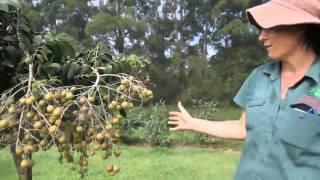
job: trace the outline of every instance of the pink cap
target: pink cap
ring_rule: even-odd
[[[320,0],[271,0],[264,4],[256,6],[247,10],[247,15],[249,22],[253,25],[258,26],[264,28],[270,28],[275,26],[284,25],[308,24],[320,24]]]

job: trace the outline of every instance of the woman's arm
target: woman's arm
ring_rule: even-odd
[[[245,125],[246,121],[246,117],[245,112],[242,112],[241,116],[239,120],[214,121],[204,120],[202,119],[192,118],[179,101],[178,106],[179,110],[180,108],[180,112],[169,112],[169,119],[168,124],[170,125],[174,125],[175,127],[174,128],[170,128],[171,131],[184,130],[188,130],[202,133],[210,135],[227,139],[245,139],[246,137],[246,127]]]

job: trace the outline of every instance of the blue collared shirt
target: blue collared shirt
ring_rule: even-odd
[[[320,107],[320,97],[315,97],[310,96],[310,92],[316,88],[320,88],[318,85],[320,81],[320,57],[318,57],[308,70],[302,79],[293,86],[288,89],[285,99],[281,99],[281,82],[280,74],[281,62],[275,61],[257,67],[249,76],[243,84],[233,100],[246,111],[246,123],[247,135],[238,168],[234,177],[235,180],[311,180],[320,179],[320,116],[318,115]],[[297,110],[291,106],[305,99],[308,100],[312,98],[314,114]]]

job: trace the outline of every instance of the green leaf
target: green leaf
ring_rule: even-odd
[[[24,46],[29,52],[32,52],[32,46],[27,34],[25,32],[21,32],[20,36],[21,42]]]
[[[9,9],[8,5],[1,2],[0,5],[0,11],[3,11],[7,13],[8,11],[9,13]]]
[[[36,57],[39,62],[44,63],[44,59],[43,58],[40,54],[36,54]]]
[[[43,70],[42,66],[43,68],[42,64],[38,64],[38,65],[36,69],[36,74],[40,74],[40,76],[42,72]]]
[[[70,57],[75,57],[75,49],[70,45],[71,44],[65,41],[63,44],[64,45],[64,49],[65,57],[69,56]]]
[[[20,8],[21,10],[22,6],[22,5],[20,1],[18,0],[2,0],[2,2],[0,4],[10,5],[15,7],[16,8]]]
[[[48,41],[47,44],[48,50],[49,48],[52,52],[52,55],[50,59],[50,61],[55,62],[60,62],[64,61],[61,59],[63,59],[63,55],[62,50],[63,52],[63,47],[60,47],[58,43],[58,41],[54,40],[50,41]]]
[[[17,38],[14,36],[6,35],[8,36],[4,36],[3,39],[4,40],[8,42],[18,42]]]
[[[6,47],[5,48],[5,59],[11,62],[18,62],[20,60],[21,56],[21,55],[18,50],[18,49],[13,46],[8,46]]]
[[[112,73],[116,74],[117,73],[121,72],[119,63],[116,62],[112,64]]]
[[[113,56],[112,56],[111,52],[103,52],[103,56],[101,56],[101,59],[104,61],[102,62],[109,63],[113,60]]]
[[[79,71],[80,69],[80,65],[76,64],[78,63],[72,62],[68,71],[67,78],[68,80],[72,80]]]
[[[83,64],[81,67],[80,75],[81,74],[82,75],[89,74],[91,71],[91,67],[89,65]]]
[[[7,60],[3,60],[5,61],[1,61],[1,63],[4,67],[5,66],[12,68],[14,67],[13,63]]]
[[[97,68],[99,71],[99,73],[107,74],[111,73],[112,69],[111,67],[111,69],[107,67],[99,67]]]
[[[57,73],[61,71],[62,67],[60,64],[56,63],[47,63],[46,66],[45,65],[47,71],[51,71],[53,73],[49,73],[52,74]]]
[[[63,65],[62,72],[62,78],[65,80],[67,80],[67,76],[69,69],[71,65],[71,63],[66,63]]]
[[[76,42],[74,38],[70,35],[66,33],[60,33],[55,36],[55,37],[61,41],[62,41],[66,42],[72,45],[76,45]]]
[[[48,56],[51,52],[52,51],[45,46],[44,45],[41,49],[40,51],[39,49],[39,51],[42,56],[44,60],[45,61],[49,61],[49,60]]]
[[[131,72],[132,70],[132,68],[129,63],[126,62],[121,64],[121,69],[122,71],[120,72]]]
[[[25,32],[29,34],[31,31],[31,29],[24,24],[20,24],[19,28]]]
[[[56,40],[55,45],[55,51],[59,51],[60,53],[60,57],[56,56],[55,61],[58,62],[64,62],[65,58],[70,57],[74,57],[75,55],[75,51],[71,45],[65,41],[60,40]],[[56,55],[55,52],[54,54]]]
[[[35,45],[40,44],[43,42],[43,39],[41,35],[34,35],[33,38],[33,40],[32,40]]]

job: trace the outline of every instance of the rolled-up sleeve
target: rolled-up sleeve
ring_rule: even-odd
[[[252,89],[252,83],[254,83],[254,79],[256,74],[256,70],[255,70],[250,73],[250,74],[244,82],[237,93],[233,99],[233,101],[243,109],[245,109],[247,101],[247,98],[250,93]]]

